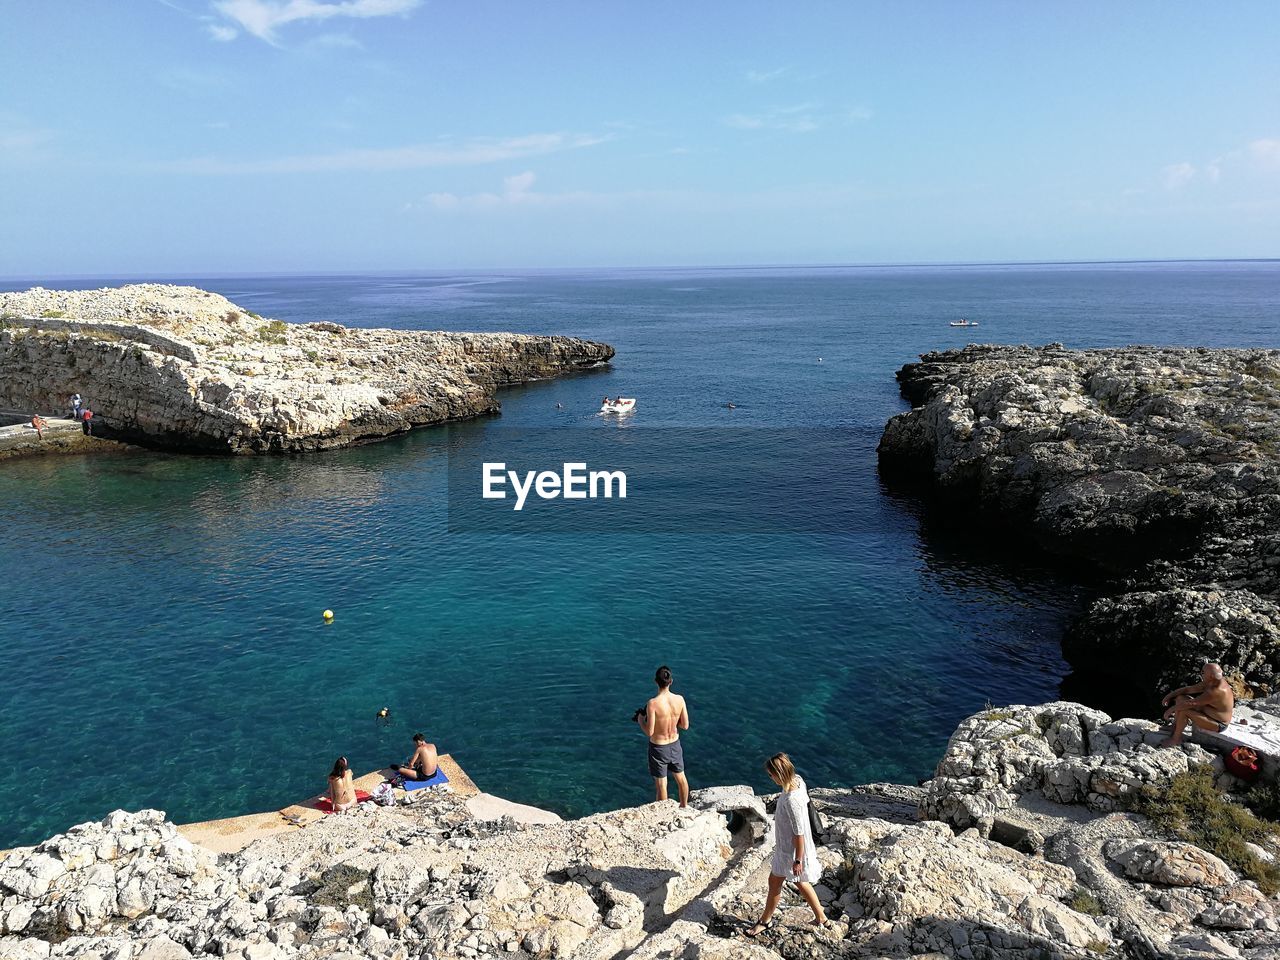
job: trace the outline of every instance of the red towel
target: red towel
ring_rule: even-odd
[[[316,807],[325,813],[329,813],[333,812],[333,804],[329,797],[326,796],[317,801]],[[371,793],[361,790],[356,790],[356,798],[357,802],[365,802],[372,799]]]

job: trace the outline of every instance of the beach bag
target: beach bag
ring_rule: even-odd
[[[391,806],[395,805],[395,798],[392,786],[389,782],[383,782],[374,788],[371,795],[373,801],[379,805],[384,806]]]
[[[824,813],[820,809],[816,808],[810,799],[807,804],[807,813],[812,837],[816,845],[821,837],[825,836],[828,829],[827,819]]]
[[[1257,779],[1260,773],[1259,757],[1256,752],[1246,746],[1239,746],[1234,749],[1224,758],[1225,769],[1234,776],[1246,782],[1252,783]]]

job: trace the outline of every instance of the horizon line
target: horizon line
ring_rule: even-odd
[[[686,264],[620,265],[533,267],[528,266],[448,267],[432,267],[368,269],[215,271],[203,274],[198,271],[170,271],[151,274],[98,272],[30,274],[0,274],[0,282],[31,280],[136,280],[145,275],[157,280],[202,278],[223,279],[266,277],[408,276],[447,273],[547,273],[620,271],[778,270],[816,270],[896,268],[1028,266],[1066,266],[1219,263],[1279,263],[1280,256],[1270,257],[1199,257],[995,260],[885,261],[796,263],[774,262],[731,264]]]

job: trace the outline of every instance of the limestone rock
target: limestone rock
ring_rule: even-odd
[[[1097,812],[1100,780],[1115,784],[1166,776],[1179,751],[1151,751],[1147,723],[1117,720],[1068,702],[986,712],[962,724],[928,789],[880,784],[813,791],[830,821],[816,851],[822,870],[814,889],[833,922],[819,930],[795,893],[785,893],[777,924],[750,942],[741,932],[762,910],[773,844],[742,831],[731,836],[723,812],[655,803],[565,822],[527,823],[477,818],[463,797],[441,792],[410,806],[363,805],[347,815],[271,836],[218,859],[186,842],[158,811],[118,812],[0,859],[0,959],[175,960],[214,956],[235,960],[409,960],[420,957],[465,960],[510,955],[526,960],[671,960],[679,958],[844,960],[928,956],[975,960],[1084,960],[1094,956],[1263,958],[1280,946],[1275,903],[1204,850],[1150,835],[1151,824],[1137,815]],[[979,830],[915,819],[917,803],[964,811],[968,800],[1005,793],[1017,803],[993,815],[1006,844],[984,838]],[[734,811],[769,800],[737,787],[703,793],[705,805]]]
[[[288,324],[257,317],[218,295],[191,287],[142,284],[91,291],[31,290],[0,295],[0,408],[60,412],[78,391],[95,414],[94,422],[113,436],[166,447],[229,453],[297,452],[338,447],[500,409],[493,393],[500,387],[606,363],[615,353],[608,345],[564,337],[357,329],[332,323]]]
[[[1111,846],[1106,852],[1109,857],[1122,867],[1129,878],[1140,882],[1183,887],[1220,887],[1232,884],[1237,880],[1234,873],[1221,859],[1189,843],[1147,840],[1135,843],[1120,842]]]
[[[1178,749],[1159,749],[1146,742],[1164,739],[1152,722],[1137,720],[1113,720],[1102,712],[1068,701],[1032,706],[1018,705],[985,711],[963,721],[952,736],[934,778],[926,784],[920,807],[921,817],[946,821],[958,828],[976,827],[985,835],[990,834],[1001,811],[1011,808],[1023,794],[1035,792],[1059,804],[1084,804],[1098,811],[1110,811],[1144,787],[1165,783],[1199,763],[1210,762],[1210,754],[1191,742]]]
[[[66,867],[63,861],[46,853],[34,853],[24,856],[20,853],[10,855],[0,869],[0,887],[25,898],[37,898],[43,896],[49,889],[51,884],[66,873]]]
[[[1076,882],[1070,869],[1025,856],[971,834],[955,837],[950,830],[937,823],[895,828],[866,852],[851,853],[851,894],[842,902],[860,907],[862,918],[890,924],[887,932],[872,935],[868,941],[890,951],[894,939],[903,938],[912,951],[939,950],[951,954],[983,944],[1002,945],[1013,956],[1035,956],[1039,950],[1085,949],[1093,944],[1110,942],[1110,934],[1091,917],[1078,913],[1061,902]]]
[[[1254,685],[1280,686],[1280,388],[1280,351],[1137,347],[1079,351],[1050,346],[980,346],[929,354],[899,370],[897,379],[915,408],[888,421],[879,448],[882,468],[889,477],[901,473],[930,477],[939,493],[985,508],[1048,551],[1124,577],[1073,626],[1064,643],[1065,656],[1078,668],[1108,672],[1159,693],[1193,680],[1204,660],[1216,659]]]
[[[190,960],[192,954],[187,949],[167,936],[162,934],[151,938],[139,944],[135,960]]]
[[[772,821],[762,800],[754,794],[753,788],[745,785],[703,788],[690,793],[690,802],[695,808],[715,811],[727,815],[740,824],[741,828],[747,830],[753,840],[762,840],[771,834]]]

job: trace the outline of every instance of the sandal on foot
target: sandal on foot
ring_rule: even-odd
[[[758,937],[773,925],[774,921],[772,918],[768,923],[757,923],[743,932],[745,936],[753,939]]]

